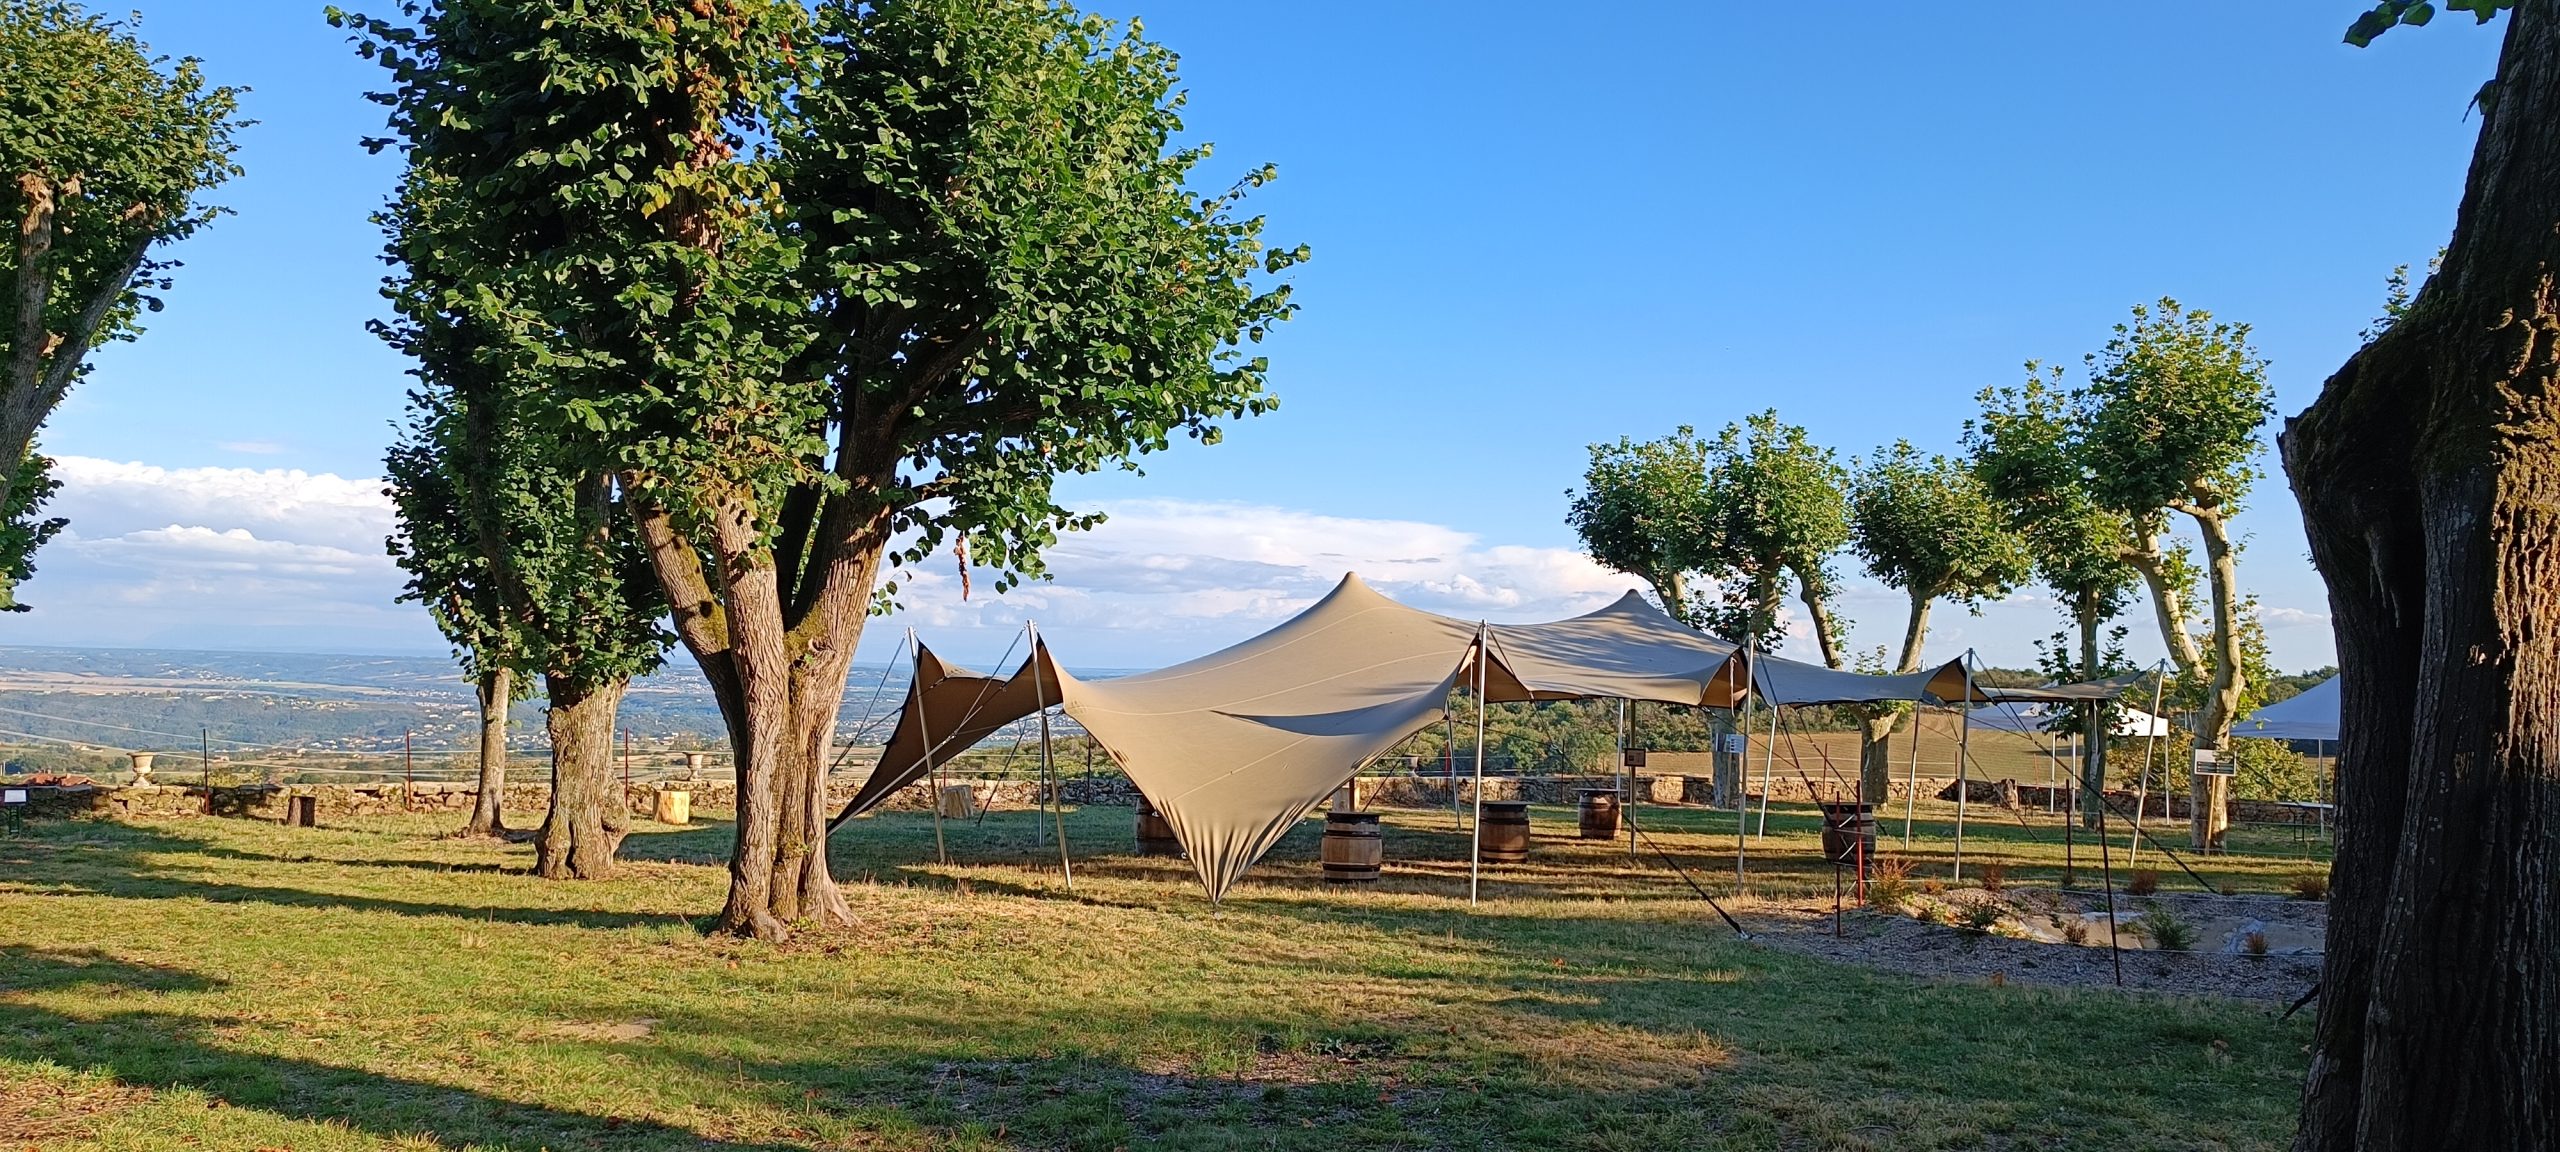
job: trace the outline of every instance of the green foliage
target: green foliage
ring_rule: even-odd
[[[2151,942],[2154,948],[2164,951],[2183,952],[2192,950],[2197,942],[2199,934],[2197,927],[2166,906],[2154,906],[2130,923],[2133,929]]]
[[[2237,798],[2261,800],[2311,800],[2319,797],[2319,776],[2309,759],[2295,753],[2286,741],[2235,737],[2222,755],[2233,762],[2232,794]]]
[[[1986,487],[1965,463],[1934,455],[1924,460],[1908,442],[1898,442],[1857,467],[1850,484],[1848,502],[1853,547],[1872,576],[1923,599],[1950,599],[1978,610],[1982,601],[2003,597],[2030,575],[2031,558],[2024,542],[2010,527]]]
[[[15,606],[7,589],[31,571],[31,553],[61,525],[33,514],[51,490],[32,454],[37,429],[88,368],[88,354],[104,342],[137,338],[141,312],[159,309],[177,263],[153,255],[223,213],[197,198],[240,171],[232,161],[238,89],[208,86],[197,61],[159,58],[135,35],[133,22],[101,18],[61,0],[0,0],[0,196],[0,212],[13,238],[0,246],[0,607]],[[40,488],[20,493],[21,480]]]
[[[2436,5],[2430,0],[2383,0],[2354,20],[2345,34],[2344,42],[2357,47],[2367,47],[2376,38],[2397,25],[2422,26],[2430,23],[2436,13]],[[2446,11],[2471,12],[2477,24],[2487,24],[2500,11],[2514,7],[2514,0],[2446,0],[2443,6]]]
[[[2010,525],[2025,541],[2037,575],[2055,594],[2066,613],[2109,620],[2130,603],[2137,576],[2122,555],[2132,529],[2125,516],[2101,506],[2080,451],[2072,397],[2062,384],[2060,371],[2029,361],[2023,385],[1987,389],[1977,396],[1984,411],[1965,425],[1964,438],[1976,475],[1992,497],[2008,510]]]
[[[2259,475],[2254,463],[2262,448],[2257,433],[2274,414],[2273,388],[2267,377],[2267,363],[2249,343],[2250,326],[2215,321],[2209,312],[2182,309],[2176,300],[2164,298],[2154,307],[2138,305],[2101,350],[2089,356],[2089,384],[2076,398],[2073,432],[2097,502],[2137,519],[2163,508],[2191,507],[2233,513]]]
[[[14,597],[15,588],[33,575],[33,554],[68,523],[64,518],[40,516],[41,507],[58,491],[61,483],[50,474],[51,459],[31,452],[19,461],[13,482],[0,490],[0,611],[23,612],[30,609]]]
[[[1685,582],[1688,573],[1702,563],[1703,544],[1711,538],[1713,518],[1707,497],[1709,464],[1705,447],[1685,425],[1668,438],[1640,443],[1624,436],[1614,444],[1593,444],[1581,489],[1569,491],[1568,523],[1582,540],[1587,553],[1604,566],[1644,579],[1654,588],[1666,611],[1685,620],[1694,618]]]

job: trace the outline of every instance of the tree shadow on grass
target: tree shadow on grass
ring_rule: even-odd
[[[131,992],[183,993],[221,991],[223,983],[184,970],[136,964],[94,951],[53,951],[0,945],[0,1058],[23,1064],[45,1063],[110,1077],[122,1085],[156,1091],[196,1089],[232,1108],[252,1109],[292,1120],[345,1126],[390,1140],[413,1141],[423,1135],[442,1145],[512,1152],[577,1149],[713,1149],[725,1152],[781,1152],[797,1146],[715,1140],[687,1129],[529,1104],[463,1089],[390,1077],[359,1069],[226,1048],[207,1034],[229,1023],[220,1019],[156,1011],[114,1011],[119,994]],[[25,1001],[29,994],[77,994],[107,1009],[76,1017]]]
[[[199,899],[215,903],[255,903],[280,907],[319,909],[341,908],[421,917],[438,916],[533,925],[611,929],[668,924],[670,915],[492,904],[435,903],[277,886],[233,884],[168,873],[159,857],[197,855],[265,860],[271,858],[179,835],[158,826],[97,822],[74,829],[0,841],[0,891],[87,894],[126,899]],[[330,866],[363,862],[323,859],[278,861]]]

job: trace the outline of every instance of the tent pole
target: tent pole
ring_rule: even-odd
[[[1967,769],[1969,753],[1970,706],[1960,716],[1959,750],[1957,790],[1958,794],[1954,841],[1953,879],[1960,882],[1961,876],[1964,825],[1969,795],[1969,781]],[[1969,649],[1964,658],[1965,695],[1969,703],[1974,696],[1973,652]]]
[[[1618,699],[1617,720],[1618,773],[1622,815],[1629,822],[1628,852],[1632,858],[1636,853],[1632,809],[1633,804],[1632,771],[1627,763],[1628,743],[1628,714],[1630,705],[1627,699]]]
[[[1063,874],[1067,891],[1073,893],[1073,876],[1066,831],[1063,821],[1063,797],[1057,794],[1052,767],[1052,736],[1045,682],[1041,666],[1043,648],[1035,623],[1026,623],[1030,641],[1030,654],[1035,684],[1035,703],[1039,705],[1040,762],[1044,784],[1050,788],[1049,802],[1055,821]]]
[[[1764,752],[1763,790],[1754,835],[1765,837],[1765,828],[1769,799],[1774,780],[1774,749],[1777,742],[1780,715],[1778,706],[1773,705],[1769,740]]]
[[[2106,819],[2108,804],[2102,785],[2097,796],[2097,815],[2102,867],[2102,884],[2105,889],[2110,932],[2110,949],[2114,978],[2117,986],[2122,987],[2121,951],[2117,934],[2115,895],[2112,878]],[[2093,727],[2099,710],[2099,704],[2093,701],[2090,706]],[[2139,843],[2138,819],[2134,838]]]
[[[1486,719],[1485,683],[1487,654],[1484,625],[1480,622],[1475,655],[1475,688],[1477,716],[1473,773],[1474,777],[1470,872],[1470,906],[1476,906],[1479,896],[1481,865],[1481,820]]]
[[[923,686],[921,682],[921,649],[915,642],[914,629],[908,628],[906,637],[911,652],[911,694],[916,701],[919,736],[929,773],[931,794],[929,798],[934,820],[938,861],[945,866],[949,863],[943,823],[939,766],[935,758],[923,698]]]
[[[2137,833],[2131,837],[2128,862],[2130,868],[2137,864],[2140,841],[2139,825],[2147,804],[2147,786],[2158,735],[2161,694],[2165,680],[2166,661],[2162,660],[2155,668],[2155,693],[2149,719],[2144,722],[2146,740],[2145,759],[2137,779],[2136,802],[2132,819]]]
[[[1915,701],[1913,710],[1912,749],[1906,791],[1906,815],[1904,835],[1906,850],[1912,845],[1914,818],[1916,810],[1917,772],[1920,756],[1922,720],[1924,714],[1919,704]]]
[[[2048,731],[2048,782],[2047,805],[2049,815],[2055,812],[2057,803],[2056,796],[2058,789],[2058,757],[2054,733]]]

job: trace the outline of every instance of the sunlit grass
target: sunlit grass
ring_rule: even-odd
[[[1828,965],[1737,941],[1652,851],[1570,839],[1571,811],[1540,808],[1532,863],[1486,871],[1481,907],[1467,906],[1464,838],[1445,812],[1390,815],[1386,880],[1349,891],[1319,881],[1311,821],[1218,908],[1202,900],[1184,862],[1131,858],[1127,809],[1070,812],[1074,892],[1029,812],[946,826],[953,862],[934,862],[932,819],[908,813],[857,822],[836,839],[836,866],[864,923],[778,948],[701,937],[697,921],[720,904],[727,827],[642,828],[617,880],[550,884],[525,875],[526,847],[443,839],[443,821],[392,818],[309,832],[233,820],[42,824],[0,844],[0,1147],[163,1149],[1423,1148],[2277,1148],[2286,1141],[2307,1030],[2251,1005],[1915,980]],[[1714,894],[1732,892],[1732,815],[1645,808],[1647,831]],[[1807,812],[1775,808],[1769,837],[1750,844],[1754,892],[1828,891]],[[2060,864],[2058,830],[1967,821],[1967,861],[2002,853],[2014,885]],[[2213,882],[2278,891],[2303,862],[2226,856],[2204,871]],[[1927,808],[1910,853],[1925,871],[1945,860]]]

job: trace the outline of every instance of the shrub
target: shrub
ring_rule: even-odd
[[[2067,942],[2074,945],[2086,944],[2089,934],[2089,928],[2086,920],[2074,917],[2061,926],[2062,934]]]
[[[2158,891],[2160,877],[2156,869],[2137,869],[2132,872],[2124,889],[2127,894],[2135,896],[2148,896]]]
[[[2291,882],[2291,891],[2294,898],[2301,900],[2318,902],[2326,900],[2329,892],[2329,877],[2324,873],[2306,873],[2294,877]]]
[[[1972,900],[1956,909],[1957,926],[1971,932],[1985,934],[1998,924],[2004,913],[2002,906],[1994,900]]]
[[[2197,929],[2168,908],[2154,907],[2136,920],[2133,925],[2140,933],[2151,941],[2156,949],[2163,951],[2182,952],[2192,950],[2197,940]]]
[[[2219,894],[2225,896],[2235,896],[2239,894],[2237,882],[2225,881],[2216,888]]]
[[[1942,895],[1946,890],[1945,880],[1935,877],[1930,877],[1922,880],[1919,885],[1920,892],[1933,896]]]
[[[2006,871],[2004,865],[1996,863],[1986,863],[1979,866],[1978,875],[1980,885],[1986,892],[1995,893],[2003,892]]]
[[[1913,889],[1908,877],[1912,868],[1911,861],[1896,857],[1879,857],[1873,865],[1867,888],[1868,900],[1871,906],[1888,909],[1898,908],[1911,896]]]
[[[2267,936],[2263,931],[2253,931],[2246,934],[2243,941],[2247,954],[2252,957],[2263,958],[2268,954],[2270,946]]]

